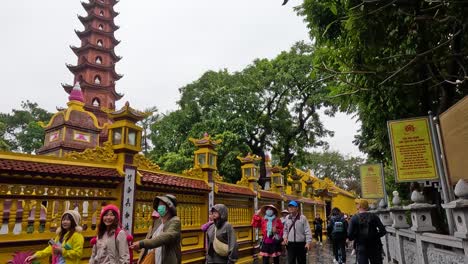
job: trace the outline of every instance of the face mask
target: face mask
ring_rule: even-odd
[[[165,216],[167,212],[166,207],[165,205],[158,205],[157,210],[157,211],[161,217],[164,217]]]
[[[269,209],[266,210],[266,215],[268,216],[272,216],[273,214],[273,210]]]

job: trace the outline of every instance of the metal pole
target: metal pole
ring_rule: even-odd
[[[383,190],[384,198],[383,196],[384,201],[387,206],[387,209],[389,205],[388,202],[386,190],[385,178],[384,171],[384,166],[382,161],[380,165],[381,166],[381,170],[382,182]]]
[[[437,133],[433,118],[435,118],[430,110],[429,113],[429,123],[430,129],[432,136],[432,140],[436,163],[437,171],[439,175],[439,179],[442,189],[442,193],[443,199],[446,204],[450,202],[449,188],[446,176],[443,167],[441,159],[442,156],[440,147]],[[453,213],[451,209],[445,208],[446,216],[449,229],[449,234],[452,235],[454,234],[454,226]]]

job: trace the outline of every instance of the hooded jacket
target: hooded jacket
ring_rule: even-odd
[[[208,246],[207,263],[215,263],[219,264],[223,263],[227,263],[231,264],[236,262],[238,258],[238,247],[236,234],[233,227],[228,221],[228,210],[226,206],[222,204],[215,204],[212,210],[219,212],[220,218],[212,225],[211,225],[207,232],[208,238]],[[214,249],[213,246],[215,231],[216,228],[216,233],[217,239],[226,244],[228,244],[228,256],[224,257],[217,254]]]
[[[143,250],[140,254],[138,262],[139,264],[147,254],[149,249],[161,247],[162,251],[162,258],[161,262],[164,264],[180,264],[182,255],[181,250],[181,223],[179,217],[174,216],[164,223],[163,230],[161,234],[154,238],[152,238],[153,235],[162,223],[162,219],[160,217],[154,221],[153,226],[149,230],[145,239],[140,242]]]
[[[96,238],[96,241],[93,242],[94,238],[91,242],[92,245],[93,243],[92,254],[89,261],[90,264],[128,264],[130,261],[130,255],[128,246],[127,235],[125,230],[121,229],[118,235],[115,234],[116,230],[113,230],[103,235],[103,238]],[[118,226],[121,227],[120,218],[120,212],[119,208],[114,205],[106,205],[102,210],[100,216],[101,223],[106,212],[110,210],[114,212],[119,222]]]

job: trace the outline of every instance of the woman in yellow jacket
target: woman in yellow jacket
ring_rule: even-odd
[[[49,246],[42,251],[38,251],[33,255],[27,258],[24,262],[29,263],[33,260],[52,256],[52,264],[79,264],[82,256],[84,239],[81,233],[82,229],[80,225],[81,216],[77,211],[71,210],[66,210],[61,217],[61,227],[56,230],[57,235],[55,239],[49,241]]]

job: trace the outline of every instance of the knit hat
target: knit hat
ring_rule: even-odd
[[[110,204],[102,208],[100,215],[100,219],[102,222],[103,217],[106,212],[110,210],[114,212],[116,216],[116,217],[119,221],[119,225],[120,227],[120,223],[121,219],[120,216],[120,212],[119,208],[116,205]]]
[[[78,211],[72,210],[67,210],[62,214],[61,219],[62,220],[65,215],[68,214],[72,217],[76,225],[75,230],[77,232],[82,232],[83,229],[82,228],[80,225],[81,220],[81,216]],[[58,233],[59,235],[62,229],[60,223],[60,227],[56,230],[57,235]]]
[[[176,205],[177,207],[177,201],[175,196],[170,194],[165,194],[167,195],[159,196],[155,197],[153,203],[153,209],[156,211],[160,200],[161,201],[164,202],[167,206],[173,216],[176,216],[177,214]]]

